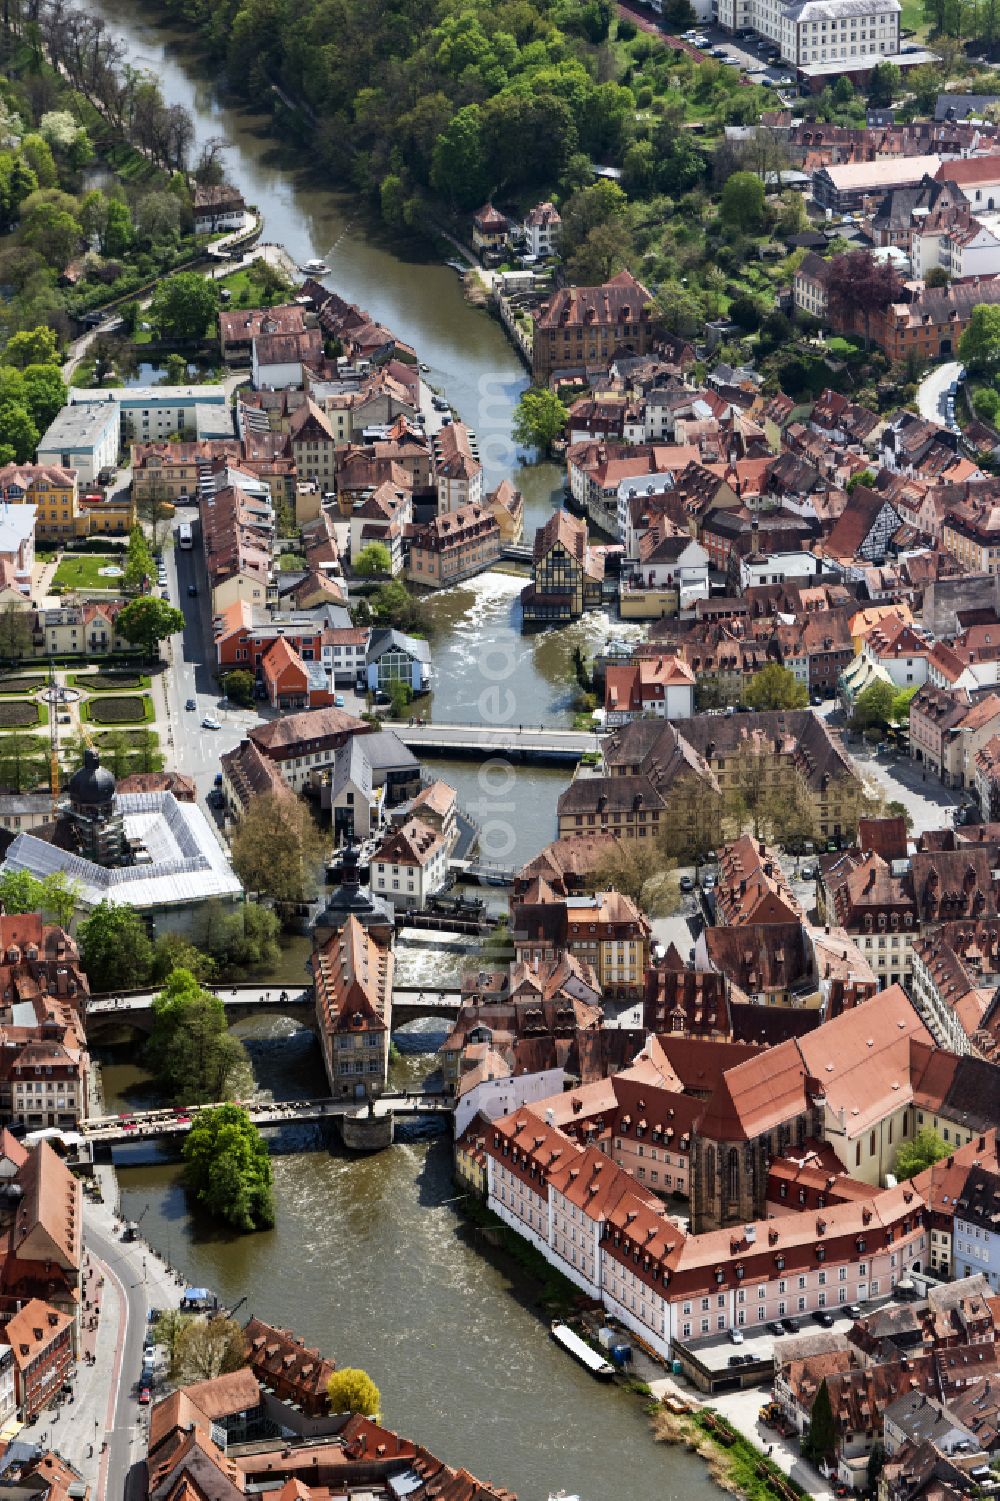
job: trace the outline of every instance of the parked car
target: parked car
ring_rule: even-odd
[[[744,1342],[744,1336],[742,1332],[739,1328],[734,1327],[730,1329],[729,1334],[730,1341],[734,1344],[739,1345]]]
[[[728,1366],[731,1368],[740,1366],[742,1363],[742,1358],[738,1355],[731,1355],[728,1360]]]
[[[197,703],[196,698],[190,697],[185,700],[185,709],[188,711],[193,711],[197,709]]]
[[[214,731],[219,731],[222,727],[221,723],[215,717],[210,715],[205,715],[201,722],[201,727]]]
[[[801,870],[801,878],[804,880],[812,880],[816,879],[818,873],[815,867],[811,865],[804,865]]]
[[[334,700],[335,707],[340,708],[345,708],[345,699],[343,693],[336,693]]]
[[[151,1401],[151,1389],[147,1386],[142,1386],[138,1393],[138,1401],[139,1405],[149,1405]]]
[[[863,1317],[863,1313],[860,1304],[852,1304],[847,1309],[847,1313],[851,1318],[856,1320]]]
[[[705,891],[713,890],[716,884],[714,876],[707,874],[702,877],[701,882],[702,889]]]
[[[680,891],[684,893],[691,893],[694,889],[694,882],[691,876],[684,875],[680,878],[679,885]]]
[[[724,47],[717,46],[712,48],[711,49],[711,56],[720,59],[725,59],[728,55]]]
[[[798,1325],[795,1318],[781,1318],[781,1326],[784,1332],[788,1334],[793,1334],[798,1332]]]
[[[832,1328],[834,1321],[833,1316],[828,1310],[822,1309],[818,1309],[813,1314],[814,1321],[825,1328]]]
[[[776,1337],[781,1337],[785,1332],[779,1322],[775,1321],[770,1321],[767,1325],[767,1330]]]

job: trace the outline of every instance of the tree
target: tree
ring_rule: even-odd
[[[177,932],[167,931],[159,936],[155,942],[151,976],[152,983],[159,985],[168,980],[175,970],[188,970],[201,985],[215,980],[217,967],[214,960],[200,950],[188,939]]]
[[[202,339],[218,308],[218,289],[215,283],[192,271],[169,277],[159,285],[151,301],[149,313],[150,320],[159,331],[162,337],[192,342]]]
[[[872,317],[885,311],[901,295],[901,284],[897,274],[890,262],[877,260],[869,251],[859,249],[834,256],[829,263],[826,275],[828,301],[832,309],[847,321],[859,315],[862,320],[866,348],[870,341],[870,326]]]
[[[159,642],[181,630],[185,624],[182,612],[165,601],[151,596],[143,596],[129,602],[122,610],[118,618],[118,630],[132,644],[138,646],[149,658],[156,655]]]
[[[878,63],[870,73],[868,99],[870,104],[876,108],[888,108],[899,91],[901,76],[898,66],[888,61]]]
[[[181,223],[181,204],[172,192],[155,191],[144,195],[136,204],[134,214],[134,227],[137,234],[153,244],[175,240],[179,235]]]
[[[110,992],[143,987],[148,983],[152,968],[153,946],[140,913],[128,904],[115,905],[105,900],[101,902],[79,926],[78,934],[82,965],[88,976],[92,989],[99,992]]]
[[[912,687],[897,689],[893,698],[890,717],[894,724],[909,723],[910,705],[918,690],[916,686]]]
[[[101,243],[101,249],[106,256],[119,258],[127,254],[133,242],[134,232],[131,213],[127,204],[117,198],[109,198]]]
[[[46,768],[42,741],[32,732],[14,729],[5,733],[0,739],[0,781],[9,791],[20,792],[37,786],[45,777]]]
[[[154,1342],[166,1349],[169,1369],[172,1375],[177,1375],[176,1364],[182,1333],[193,1321],[194,1315],[186,1314],[177,1309],[169,1308],[160,1313],[153,1327]]]
[[[365,1371],[358,1368],[344,1367],[334,1372],[328,1381],[327,1392],[331,1413],[337,1414],[350,1413],[374,1417],[378,1416],[381,1398],[379,1388]]]
[[[791,671],[775,661],[769,664],[754,674],[744,688],[742,700],[753,711],[788,710],[804,708],[808,703],[808,690]]]
[[[618,890],[633,899],[652,917],[668,916],[677,909],[680,899],[679,885],[673,860],[667,856],[662,847],[640,841],[619,841],[597,860],[593,874],[595,890]]]
[[[520,447],[538,449],[547,454],[555,441],[563,436],[568,418],[568,409],[555,393],[547,389],[534,387],[522,392],[515,411],[513,423],[513,438]]]
[[[215,1379],[219,1376],[240,1369],[245,1363],[245,1337],[241,1326],[233,1319],[216,1316],[187,1318],[172,1337],[173,1357],[171,1361],[171,1377],[181,1385]]]
[[[4,351],[3,360],[5,364],[24,370],[30,365],[50,365],[56,363],[58,355],[58,344],[55,332],[46,326],[39,326],[29,330],[24,330],[14,333],[9,340]]]
[[[45,431],[66,402],[67,390],[59,366],[53,363],[31,363],[24,369],[23,380],[31,419],[40,432]]]
[[[32,642],[32,632],[30,612],[16,603],[9,603],[0,608],[0,660],[17,663],[29,655]]]
[[[831,1401],[826,1379],[822,1379],[811,1409],[809,1428],[802,1441],[802,1452],[816,1464],[830,1460],[835,1452],[836,1438],[836,1429]]]
[[[751,332],[759,327],[761,320],[761,311],[757,302],[750,294],[741,293],[732,299],[729,309],[729,318],[742,329]]]
[[[6,444],[12,448],[17,462],[22,463],[30,462],[37,447],[40,435],[38,428],[26,406],[10,402],[2,402],[0,406],[0,431]]]
[[[305,802],[298,797],[268,794],[252,801],[233,837],[232,856],[234,869],[247,890],[266,896],[278,902],[300,902],[314,898],[321,877],[326,851],[326,842]]]
[[[235,669],[224,674],[221,681],[221,685],[226,696],[233,702],[244,707],[252,707],[254,702],[254,677],[252,673],[243,669]]]
[[[903,818],[908,833],[912,831],[914,819],[910,811],[902,801],[893,799],[887,802],[885,806],[885,817],[898,817]]]
[[[123,575],[123,583],[127,592],[136,593],[141,590],[154,573],[153,558],[141,526],[136,525],[131,528]]]
[[[391,702],[393,718],[400,719],[412,703],[413,699],[413,690],[409,683],[399,680],[393,680],[388,685],[388,691]]]
[[[6,913],[41,913],[59,923],[60,928],[69,928],[77,906],[78,886],[61,870],[40,879],[28,871],[6,871],[0,878],[0,901]]]
[[[901,1143],[896,1155],[893,1171],[898,1181],[904,1181],[912,1178],[948,1155],[949,1147],[932,1127],[921,1127],[913,1140]]]
[[[71,212],[43,199],[25,210],[22,220],[21,243],[38,251],[52,268],[61,271],[79,250],[83,237],[81,225]],[[32,199],[42,196],[33,194]]]
[[[730,227],[752,234],[762,226],[765,200],[765,186],[755,173],[740,171],[732,174],[725,183],[720,200],[720,214],[723,222]]]
[[[854,703],[851,722],[852,728],[861,731],[872,728],[886,728],[892,719],[896,693],[896,689],[891,682],[876,679],[858,696]]]
[[[226,1099],[236,1085],[249,1071],[245,1050],[236,1038],[229,1035],[223,1002],[203,988],[189,970],[181,968],[170,974],[164,987],[152,1003],[153,1029],[145,1050],[145,1058],[164,1093],[181,1104],[204,1104]]]
[[[384,543],[372,542],[362,548],[352,565],[354,573],[362,577],[370,577],[374,575],[390,575],[392,571],[392,562],[390,550]]]
[[[861,486],[869,488],[875,484],[877,477],[872,469],[867,468],[857,472],[848,480],[846,488],[848,494],[853,494],[854,490]]]
[[[971,318],[959,342],[959,357],[973,373],[990,373],[1000,364],[1000,305],[978,304],[973,308]]]
[[[948,286],[950,282],[950,274],[944,266],[933,266],[927,272],[924,278],[925,288],[938,288]]]
[[[272,1167],[266,1144],[245,1110],[235,1105],[226,1104],[198,1113],[185,1139],[183,1150],[185,1181],[197,1200],[209,1213],[243,1232],[271,1227],[275,1218],[272,1191]]]
[[[995,423],[1000,406],[1000,394],[993,387],[985,386],[976,390],[973,396],[973,407],[977,416],[988,423]]]

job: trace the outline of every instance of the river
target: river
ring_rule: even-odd
[[[362,1365],[381,1388],[385,1421],[454,1464],[463,1464],[481,1479],[508,1485],[522,1501],[542,1501],[562,1488],[590,1501],[627,1495],[634,1501],[716,1501],[719,1494],[700,1461],[682,1451],[653,1443],[642,1401],[594,1382],[549,1340],[544,1319],[502,1258],[480,1244],[457,1208],[448,1142],[438,1139],[405,1141],[374,1157],[355,1158],[311,1140],[314,1150],[274,1158],[277,1225],[272,1232],[235,1238],[192,1217],[176,1165],[165,1163],[119,1169],[123,1213],[141,1221],[143,1234],[195,1285],[210,1285],[230,1306],[246,1295],[242,1311],[287,1326],[343,1364]],[[309,1035],[273,1021],[263,1037],[248,1040],[257,1081],[277,1094],[323,1087],[318,1050]],[[133,1065],[105,1065],[108,1106],[114,1110],[141,1098],[142,1075]],[[406,1054],[392,1069],[395,1084],[411,1084],[433,1064],[431,1058]]]
[[[653,1444],[641,1401],[597,1385],[550,1342],[543,1322],[492,1254],[481,1252],[455,1207],[447,1142],[414,1140],[371,1158],[352,1158],[329,1148],[274,1158],[278,1225],[268,1234],[233,1238],[192,1218],[175,1165],[159,1164],[120,1169],[124,1210],[194,1284],[210,1284],[229,1303],[247,1296],[249,1311],[292,1328],[340,1362],[365,1365],[380,1386],[386,1421],[450,1461],[538,1501],[563,1488],[591,1501],[627,1494],[636,1501],[714,1501],[717,1491],[698,1460]],[[491,484],[509,474],[525,494],[528,537],[561,496],[562,476],[554,465],[518,468],[510,438],[511,413],[527,377],[495,321],[465,303],[457,275],[416,249],[398,254],[347,199],[323,188],[268,136],[269,120],[229,106],[189,41],[143,12],[135,0],[86,0],[128,44],[131,63],[153,71],[167,99],[190,109],[199,141],[222,134],[231,142],[226,172],[265,216],[265,237],[285,244],[297,261],[321,255],[333,269],[328,282],[411,342],[463,419],[476,429]],[[441,626],[434,648],[439,669],[432,706],[439,719],[481,718],[476,701],[488,675],[478,654],[484,642],[499,644],[514,666],[505,679],[517,702],[513,723],[569,722],[571,648],[599,644],[609,622],[597,615],[569,632],[519,636],[515,581],[492,575],[432,602]],[[487,789],[487,796],[510,807],[482,809],[478,820],[508,824],[513,843],[504,850],[502,828],[492,858],[527,858],[554,834],[554,806],[566,772],[518,769],[512,790]],[[324,1087],[317,1050],[309,1035],[275,1022],[262,1036],[247,1037],[258,1088],[289,1097]],[[141,1097],[144,1077],[133,1065],[113,1063],[104,1068],[108,1109]],[[445,980],[461,962],[456,956],[409,950],[401,960],[411,981]],[[418,1038],[400,1039],[405,1056],[392,1067],[396,1082],[413,1081],[434,1066]],[[469,806],[484,785],[474,763],[438,763]],[[288,978],[301,978],[307,945],[292,940],[281,965]]]

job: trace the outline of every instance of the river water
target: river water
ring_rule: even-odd
[[[274,1158],[278,1225],[268,1234],[234,1238],[192,1217],[174,1164],[160,1163],[120,1169],[124,1211],[194,1284],[209,1284],[230,1304],[247,1296],[247,1310],[291,1328],[339,1361],[366,1366],[381,1388],[386,1420],[446,1459],[515,1490],[523,1501],[541,1501],[563,1487],[587,1501],[609,1501],[626,1493],[635,1501],[707,1501],[718,1494],[700,1463],[685,1453],[654,1446],[641,1401],[596,1384],[550,1342],[543,1319],[494,1254],[481,1248],[456,1209],[448,1143],[439,1139],[409,1141],[375,1157],[355,1159],[310,1137],[308,1151]],[[131,63],[154,72],[167,98],[191,110],[199,142],[219,133],[231,142],[226,172],[265,216],[265,237],[285,244],[297,261],[322,255],[333,268],[328,282],[412,342],[463,419],[476,429],[491,484],[509,474],[525,493],[528,537],[559,500],[563,478],[555,466],[517,467],[510,437],[511,409],[527,378],[496,322],[465,303],[456,274],[414,250],[392,249],[350,201],[327,190],[268,136],[269,120],[230,106],[182,34],[159,25],[132,0],[86,0],[128,42]],[[572,645],[598,645],[609,624],[597,615],[570,632],[520,637],[516,581],[490,576],[432,602],[439,619],[434,714],[453,722],[474,717],[486,673],[478,656],[484,641],[501,645],[514,666],[507,680],[517,703],[513,723],[569,722]],[[325,1080],[312,1036],[274,1020],[259,1034],[246,1036],[259,1089],[288,1097],[321,1091]],[[554,834],[554,805],[567,773],[519,769],[513,790],[487,794],[511,807],[474,814],[509,822],[514,844],[491,851],[494,859],[527,858]],[[400,954],[401,971],[411,983],[446,982],[462,964],[456,955],[412,948]],[[104,1077],[108,1109],[141,1100],[149,1082],[134,1064],[106,1063]],[[428,1035],[399,1039],[405,1055],[393,1068],[395,1083],[413,1083],[434,1067]],[[484,786],[474,763],[437,764],[471,807]],[[292,940],[282,956],[282,977],[301,978],[308,945]]]
[[[715,1501],[719,1495],[701,1463],[686,1452],[654,1445],[642,1400],[596,1384],[550,1341],[544,1316],[516,1271],[478,1238],[456,1205],[449,1144],[440,1138],[407,1140],[374,1157],[354,1158],[299,1128],[305,1152],[274,1157],[277,1228],[255,1236],[233,1237],[193,1216],[175,1164],[161,1163],[119,1169],[123,1213],[141,1221],[142,1232],[193,1285],[210,1285],[228,1305],[248,1298],[241,1311],[289,1327],[342,1364],[362,1365],[379,1384],[386,1422],[454,1464],[464,1464],[482,1479],[508,1485],[522,1501],[542,1501],[563,1488],[587,1501],[610,1501],[626,1494],[634,1501]],[[324,1089],[318,1049],[309,1034],[274,1021],[263,1038],[247,1040],[259,1084],[280,1095]],[[108,1107],[114,1109],[142,1100],[143,1074],[132,1065],[104,1065]],[[412,1084],[434,1063],[427,1055],[406,1055],[393,1068],[393,1083]]]

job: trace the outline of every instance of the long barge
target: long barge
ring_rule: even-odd
[[[610,1380],[614,1373],[614,1367],[564,1323],[554,1321],[550,1327],[551,1337],[596,1379],[604,1381]]]

